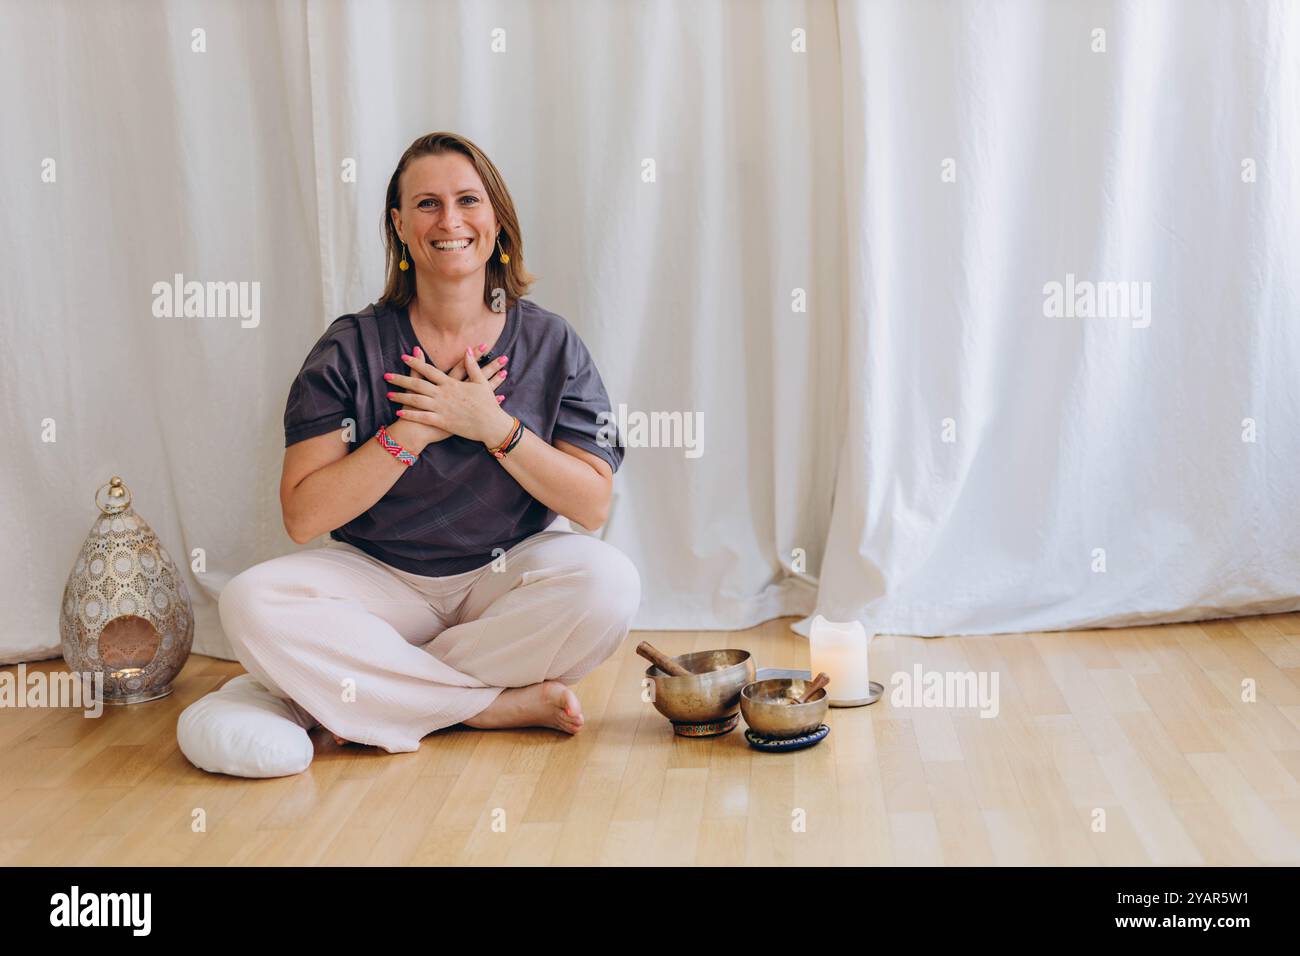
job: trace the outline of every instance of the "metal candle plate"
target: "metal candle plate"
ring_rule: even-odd
[[[832,695],[828,702],[830,707],[853,707],[871,704],[879,700],[883,693],[883,685],[875,681],[869,681],[869,694],[866,698],[849,700],[837,699]],[[756,675],[756,680],[762,680],[774,678],[784,678],[808,680],[812,680],[812,673],[808,670],[773,668],[759,668]],[[827,687],[828,694],[833,690],[833,684]]]

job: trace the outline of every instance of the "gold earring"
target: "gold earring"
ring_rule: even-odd
[[[500,240],[498,235],[497,243],[497,247],[500,254],[499,256],[499,260],[502,264],[506,264],[509,262],[510,258],[508,254],[501,250]]]
[[[404,272],[409,269],[409,264],[406,258],[406,244],[402,242],[403,251],[402,258],[398,265],[399,269]]]

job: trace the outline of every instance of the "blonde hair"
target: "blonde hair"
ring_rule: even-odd
[[[500,227],[499,246],[509,257],[509,263],[502,264],[495,246],[487,262],[484,289],[484,302],[492,308],[495,289],[504,290],[506,310],[511,308],[539,277],[525,270],[522,237],[515,208],[508,189],[498,169],[480,148],[463,136],[446,131],[427,134],[416,139],[403,153],[392,175],[387,190],[383,224],[386,255],[386,281],[379,305],[407,306],[416,293],[414,269],[403,271],[397,266],[402,258],[402,242],[393,223],[390,210],[401,208],[400,188],[402,175],[412,161],[423,156],[458,152],[465,156],[475,168],[484,185],[495,216]]]

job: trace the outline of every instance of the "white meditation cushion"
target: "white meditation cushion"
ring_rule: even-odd
[[[266,778],[300,773],[310,765],[314,754],[313,742],[289,702],[275,696],[248,674],[242,674],[188,706],[178,718],[177,737],[180,750],[191,763],[204,770],[244,777]]]

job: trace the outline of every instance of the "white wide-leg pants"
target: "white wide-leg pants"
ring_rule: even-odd
[[[268,692],[285,701],[303,729],[321,724],[342,738],[396,752],[416,751],[426,733],[458,723],[484,710],[505,689],[551,680],[573,683],[617,652],[640,602],[640,578],[633,563],[613,546],[582,533],[545,530],[517,544],[496,561],[472,571],[440,578],[402,572],[341,541],[270,560],[239,573],[220,593],[220,621],[241,663]]]

